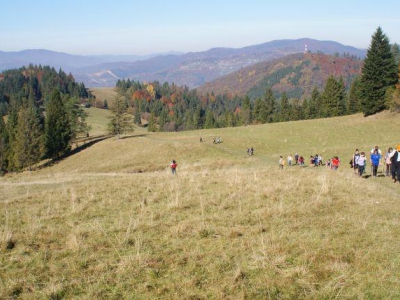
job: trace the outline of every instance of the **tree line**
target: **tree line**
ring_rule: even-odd
[[[119,94],[120,102],[125,101],[125,113],[132,115],[136,124],[141,124],[143,119],[147,121],[148,131],[174,131],[225,127],[309,119],[333,117],[362,112],[366,117],[386,109],[399,110],[399,54],[398,47],[389,44],[389,40],[379,27],[374,34],[365,60],[361,75],[355,78],[348,87],[342,77],[330,76],[322,90],[314,87],[310,97],[305,99],[291,98],[284,92],[278,98],[271,88],[272,84],[266,83],[264,96],[251,99],[252,91],[243,97],[228,94],[216,95],[212,93],[201,94],[194,90],[167,83],[162,84],[158,82],[144,83],[129,80],[119,80],[116,85]],[[287,68],[276,74],[292,72],[292,68]]]
[[[5,71],[0,76],[0,103],[1,107],[0,122],[0,172],[20,170],[31,167],[45,158],[55,159],[65,154],[71,149],[72,142],[80,136],[87,134],[90,129],[86,122],[87,115],[80,104],[92,96],[82,83],[76,83],[72,75],[68,75],[61,70],[58,72],[53,68],[46,66],[31,66],[18,69]]]

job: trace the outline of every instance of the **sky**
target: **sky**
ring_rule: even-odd
[[[333,1],[301,0],[164,0],[141,1],[135,0],[34,0],[13,0],[0,3],[0,51],[19,51],[27,49],[43,49],[80,55],[124,54],[135,55],[143,55],[173,51],[182,52],[193,52],[204,51],[216,47],[238,48],[283,39],[309,38],[334,41],[359,48],[368,48],[373,34],[379,26],[392,43],[400,44],[400,0],[337,0]]]

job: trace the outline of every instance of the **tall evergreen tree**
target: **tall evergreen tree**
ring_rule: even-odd
[[[280,121],[286,121],[290,120],[290,106],[288,97],[286,93],[287,92],[284,92],[281,97],[280,105],[279,118]]]
[[[10,170],[16,169],[16,168],[13,163],[14,162],[13,158],[14,154],[13,152],[13,148],[15,141],[17,127],[18,121],[18,108],[20,104],[16,104],[18,103],[13,99],[11,102],[7,119],[6,128],[6,155],[7,169]]]
[[[44,153],[43,130],[40,120],[39,112],[32,101],[29,101],[21,107],[18,114],[18,121],[14,146],[13,145],[14,161],[14,165],[19,169],[23,169],[29,167],[29,171],[33,165],[41,160]]]
[[[215,120],[213,111],[209,109],[207,109],[206,112],[205,122],[204,127],[205,129],[209,129],[214,128]]]
[[[352,83],[349,93],[347,107],[347,114],[354,114],[358,112],[361,112],[361,96],[362,98],[361,91],[361,85],[360,79],[358,76]]]
[[[127,133],[133,131],[133,120],[132,115],[128,113],[125,100],[123,96],[119,93],[114,97],[114,102],[110,109],[112,113],[109,118],[110,120],[108,124],[108,132],[113,135],[116,135],[119,140],[121,134]]]
[[[150,117],[148,123],[148,131],[151,132],[156,132],[157,130],[156,118],[154,113],[152,112],[150,115]]]
[[[69,121],[71,128],[71,135],[72,141],[80,137],[86,136],[89,132],[91,130],[91,126],[86,123],[86,119],[88,115],[79,102],[79,99],[75,97],[70,97],[67,95],[65,95],[63,102],[68,113]]]
[[[0,173],[6,169],[7,149],[7,131],[6,125],[2,116],[0,116]]]
[[[389,40],[380,27],[379,26],[375,33],[372,37],[372,41],[367,53],[362,71],[361,82],[362,104],[362,110],[365,116],[371,115],[379,112],[385,109],[385,93],[388,88],[394,86],[397,81],[397,66],[394,59]]]
[[[241,117],[240,123],[244,125],[248,125],[251,124],[252,120],[251,104],[249,96],[246,95],[243,100],[242,104]]]
[[[59,91],[55,89],[52,93],[50,100],[46,103],[45,131],[45,141],[46,157],[51,158],[56,158],[66,153],[70,150],[71,146],[72,134],[68,113],[62,100],[61,95]]]
[[[323,102],[322,113],[321,117],[329,117],[340,116],[345,113],[346,98],[345,100],[346,95],[345,90],[343,79],[342,77],[337,80],[331,75],[328,79],[322,96]]]
[[[268,88],[266,92],[264,97],[265,99],[266,110],[267,118],[267,122],[269,123],[274,121],[277,105],[275,96],[274,95],[271,88]]]
[[[304,117],[307,119],[314,119],[318,117],[319,115],[318,110],[319,112],[320,106],[319,108],[320,102],[319,100],[320,96],[320,92],[319,92],[317,87],[315,86],[312,91],[311,96],[307,104],[308,104],[307,107],[304,108]]]
[[[134,123],[139,125],[143,124],[141,122],[141,113],[140,108],[139,101],[136,99],[134,103],[134,112],[135,110],[134,117]]]

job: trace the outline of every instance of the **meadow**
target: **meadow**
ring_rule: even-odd
[[[398,116],[386,112],[366,118],[356,115],[336,118],[173,133],[150,133],[138,127],[132,135],[102,140],[64,159],[31,172],[8,174],[0,179],[0,299],[232,299],[400,299],[400,185],[383,176],[371,177],[369,167],[365,179],[354,175],[348,163],[355,149],[368,151],[377,144],[383,149],[400,144],[398,132],[400,121]],[[337,154],[343,163],[336,172],[325,167],[296,166],[278,169],[278,157],[297,153],[308,159],[309,155],[321,154],[324,160]],[[178,161],[177,175],[173,176],[168,167],[172,158]],[[92,118],[100,124],[105,117],[94,109]],[[254,146],[255,156],[247,156],[246,149]],[[213,144],[212,139],[221,136],[222,144]],[[102,134],[99,124],[96,134]]]

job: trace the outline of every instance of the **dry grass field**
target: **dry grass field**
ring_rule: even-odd
[[[0,178],[0,299],[231,299],[400,299],[400,185],[383,176],[363,178],[354,175],[348,164],[355,147],[368,152],[374,145],[386,148],[400,143],[400,117],[384,113],[367,119],[359,115],[328,119],[232,128],[170,133],[147,133],[140,130],[119,140],[110,138],[94,144],[65,159],[35,171],[12,174]],[[337,172],[324,167],[294,166],[279,170],[278,159],[297,152],[306,157],[318,153],[325,159],[338,155],[343,163]],[[171,159],[176,159],[178,164],[177,175],[173,176],[168,167]],[[255,155],[250,157],[245,153],[248,147],[255,147]],[[219,135],[223,142],[215,146],[211,139]],[[201,135],[206,142],[198,142]]]

